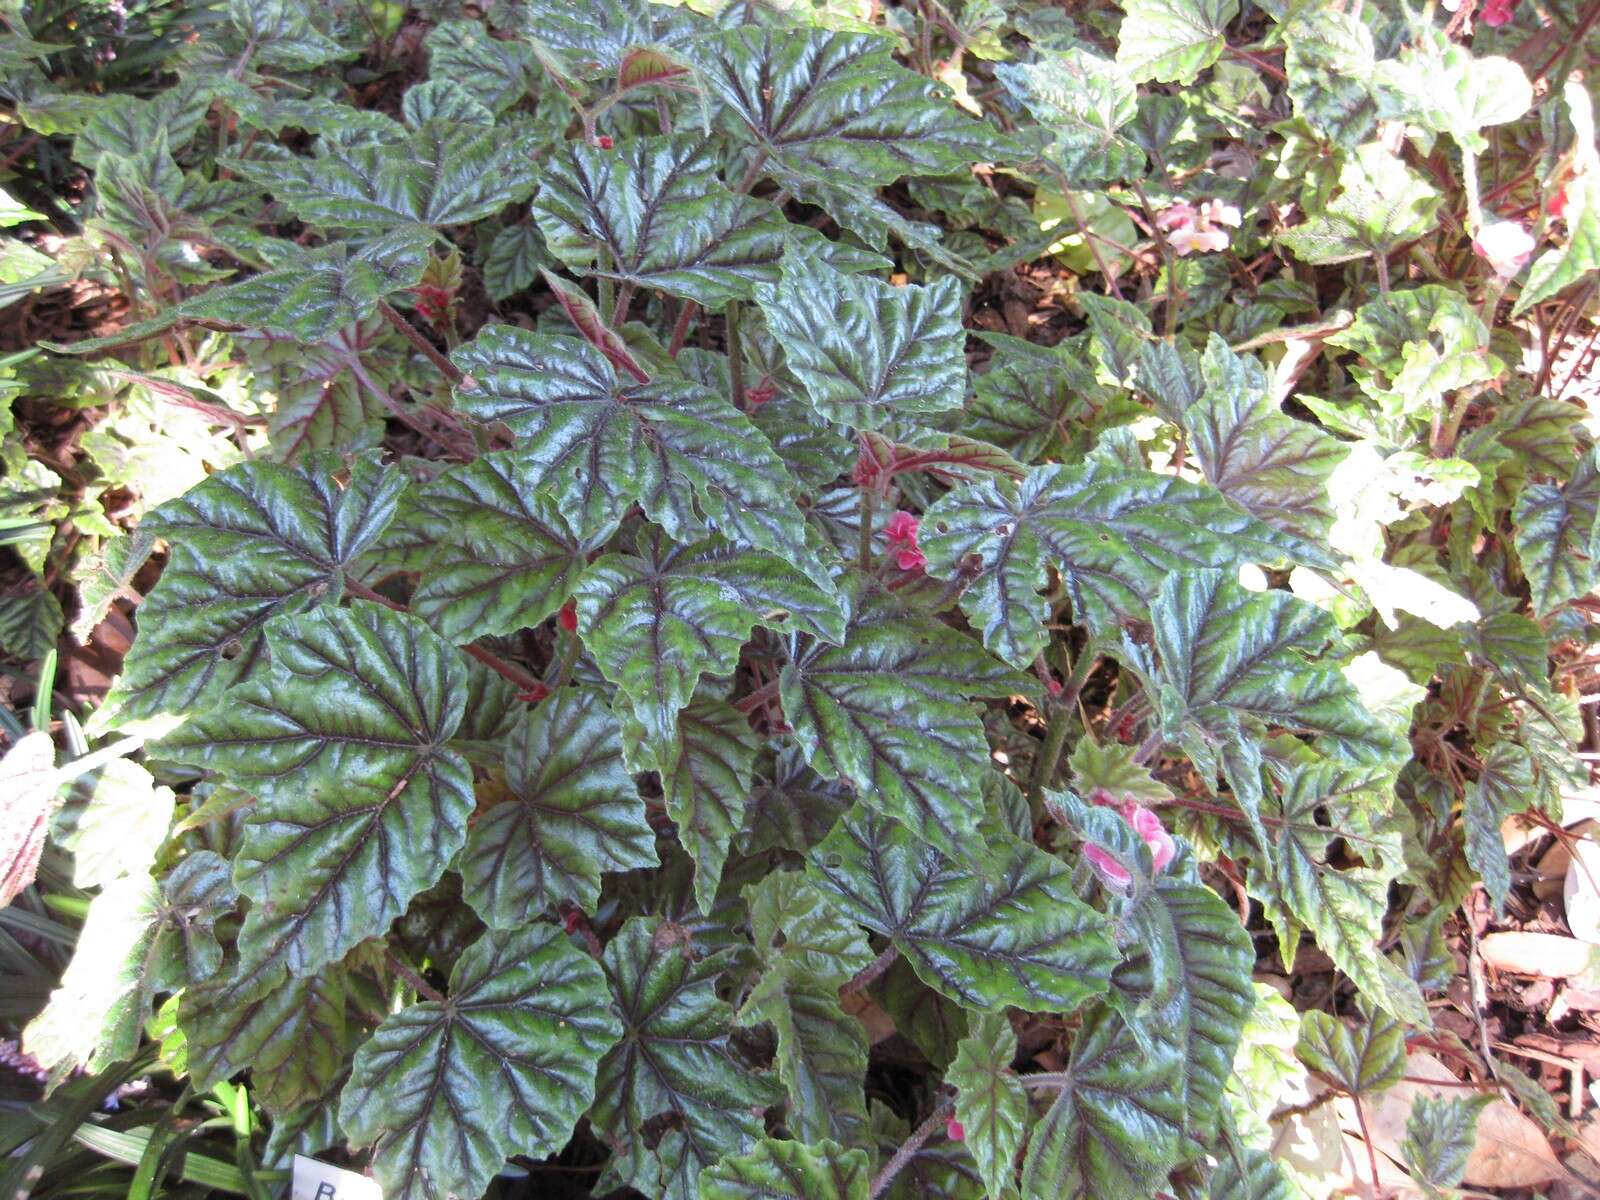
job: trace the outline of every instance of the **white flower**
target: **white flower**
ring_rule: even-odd
[[[1239,228],[1243,220],[1239,208],[1214,199],[1203,202],[1199,209],[1202,222],[1214,225],[1224,225],[1234,228]]]
[[[1530,232],[1521,223],[1513,221],[1494,221],[1482,225],[1473,239],[1473,250],[1488,262],[1500,278],[1508,279],[1517,274],[1533,255],[1536,243]]]
[[[1239,227],[1243,221],[1239,209],[1220,200],[1206,200],[1198,208],[1186,202],[1179,201],[1158,214],[1155,219],[1156,228],[1166,234],[1168,244],[1177,256],[1184,256],[1194,251],[1215,252],[1226,249],[1229,243],[1228,235],[1220,226]]]

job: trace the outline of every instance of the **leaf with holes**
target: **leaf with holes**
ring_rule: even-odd
[[[1374,1001],[1405,1022],[1426,1027],[1430,1023],[1421,993],[1412,979],[1386,956],[1371,951],[1382,939],[1389,884],[1396,870],[1386,862],[1337,870],[1326,858],[1340,828],[1322,823],[1318,814],[1330,804],[1352,803],[1391,804],[1392,779],[1388,770],[1323,760],[1277,769],[1280,794],[1269,793],[1262,810],[1275,821],[1268,862],[1250,872],[1252,890],[1285,907],[1295,921],[1314,932],[1318,946]],[[1350,845],[1369,858],[1378,857],[1370,841],[1350,839]],[[1294,957],[1293,940],[1285,951],[1286,963]]]
[[[981,784],[989,769],[989,746],[976,711],[966,698],[1032,691],[1033,681],[1006,668],[969,638],[938,621],[864,588],[846,600],[849,619],[839,646],[804,637],[779,677],[783,712],[811,766],[824,776],[845,778],[855,785],[864,805],[904,822],[931,846],[953,855],[963,851],[982,814]]]
[[[195,716],[158,746],[160,756],[229,771],[259,795],[234,864],[237,885],[254,902],[240,935],[240,956],[247,964],[281,957],[291,973],[302,976],[336,960],[401,915],[412,897],[438,880],[461,847],[474,800],[471,772],[464,758],[445,744],[460,723],[466,692],[466,671],[454,650],[416,618],[362,600],[350,608],[280,616],[266,626],[272,660],[227,694],[227,704]]]
[[[265,649],[261,630],[275,614],[300,612],[339,600],[346,572],[392,519],[405,478],[378,465],[376,458],[359,458],[342,487],[336,478],[337,460],[309,455],[298,469],[258,461],[233,467],[147,515],[141,529],[165,537],[172,545],[171,557],[157,585],[139,609],[141,635],[127,658],[125,673],[108,701],[133,718],[202,708],[257,667]]]
[[[1030,1010],[1072,1011],[1104,990],[1118,958],[1105,919],[1075,898],[1066,865],[1021,840],[1008,839],[968,845],[960,858],[946,858],[906,826],[857,806],[810,854],[809,869],[836,908],[849,919],[891,939],[928,985],[971,1008],[989,1009],[1011,1004]]]
[[[1121,618],[1144,619],[1162,584],[1180,569],[1203,566],[1236,566],[1245,562],[1325,561],[1324,552],[1302,539],[1275,529],[1233,506],[1215,488],[1149,472],[1123,470],[1092,462],[1077,466],[1049,465],[1032,469],[1020,483],[997,479],[953,489],[927,510],[921,543],[931,574],[943,578],[977,574],[960,601],[969,618],[983,630],[986,645],[1008,662],[1025,666],[1044,645],[1047,602],[1042,592],[1048,567],[1060,572],[1078,618],[1094,629],[1110,631]]]
[[[716,982],[729,962],[722,954],[696,959],[682,940],[687,932],[656,917],[629,920],[605,948],[604,963],[616,1009],[623,1026],[622,1040],[600,1064],[591,1121],[623,1147],[607,1176],[667,1200],[693,1200],[700,1171],[728,1156],[749,1151],[764,1134],[759,1112],[778,1098],[776,1080],[738,1061],[729,1043],[733,1009],[716,997]],[[660,1117],[672,1119],[652,1148],[645,1143],[647,1124]]]
[[[616,1016],[595,1001],[605,987],[602,969],[552,926],[535,925],[516,931],[486,934],[463,953],[451,973],[447,1000],[414,1004],[389,1017],[357,1052],[340,1104],[339,1123],[354,1145],[376,1144],[372,1170],[385,1196],[400,1200],[446,1195],[481,1196],[512,1153],[541,1158],[561,1150],[596,1093],[596,1066],[623,1033]]]

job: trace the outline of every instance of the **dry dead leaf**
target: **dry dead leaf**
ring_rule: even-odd
[[[1476,1187],[1534,1187],[1566,1175],[1540,1127],[1505,1099],[1497,1097],[1483,1110],[1478,1123],[1478,1137],[1466,1169],[1464,1183]],[[1405,1080],[1364,1103],[1367,1121],[1375,1148],[1398,1161],[1413,1102],[1423,1094],[1455,1099],[1468,1093],[1452,1085],[1460,1082],[1448,1068],[1427,1053],[1412,1053],[1407,1058],[1406,1076],[1440,1080],[1443,1087]],[[1340,1100],[1340,1119],[1347,1133],[1358,1130],[1352,1102]]]
[[[1506,931],[1487,934],[1480,940],[1479,949],[1484,962],[1498,970],[1517,974],[1556,979],[1573,978],[1584,987],[1600,987],[1600,948],[1572,937],[1527,931]]]

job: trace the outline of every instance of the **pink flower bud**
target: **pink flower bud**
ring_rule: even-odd
[[[1101,847],[1092,843],[1084,845],[1083,852],[1084,856],[1106,882],[1117,888],[1126,888],[1133,877],[1110,853]]]
[[[961,1122],[952,1117],[947,1122],[946,1129],[946,1133],[949,1140],[959,1142],[964,1141],[965,1134],[964,1127]]]

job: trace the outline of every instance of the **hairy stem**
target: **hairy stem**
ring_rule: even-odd
[[[1030,801],[1036,805],[1042,801],[1044,792],[1054,776],[1060,761],[1074,708],[1069,702],[1055,704],[1051,713],[1042,745],[1035,758],[1028,794]]]
[[[432,1002],[443,1002],[444,996],[423,978],[419,972],[408,964],[393,949],[385,949],[386,963],[392,971],[410,985],[417,994]]]
[[[380,301],[378,305],[379,312],[389,324],[399,332],[442,373],[452,385],[459,385],[464,379],[463,375],[432,343],[426,336],[401,314],[385,301]]]
[[[725,318],[725,333],[733,403],[739,411],[744,412],[748,409],[743,369],[740,323],[740,307],[737,301],[729,302]]]
[[[841,999],[847,996],[863,990],[884,974],[898,957],[899,950],[891,943],[880,955],[841,986],[838,993]]]
[[[859,515],[858,550],[858,568],[865,572],[870,572],[872,559],[873,525],[875,501],[874,488],[864,486],[861,490],[861,501]]]
[[[874,1179],[870,1189],[870,1199],[875,1200],[885,1193],[896,1176],[917,1153],[938,1128],[948,1120],[953,1111],[953,1100],[945,1097],[935,1108],[924,1121],[897,1150]]]

